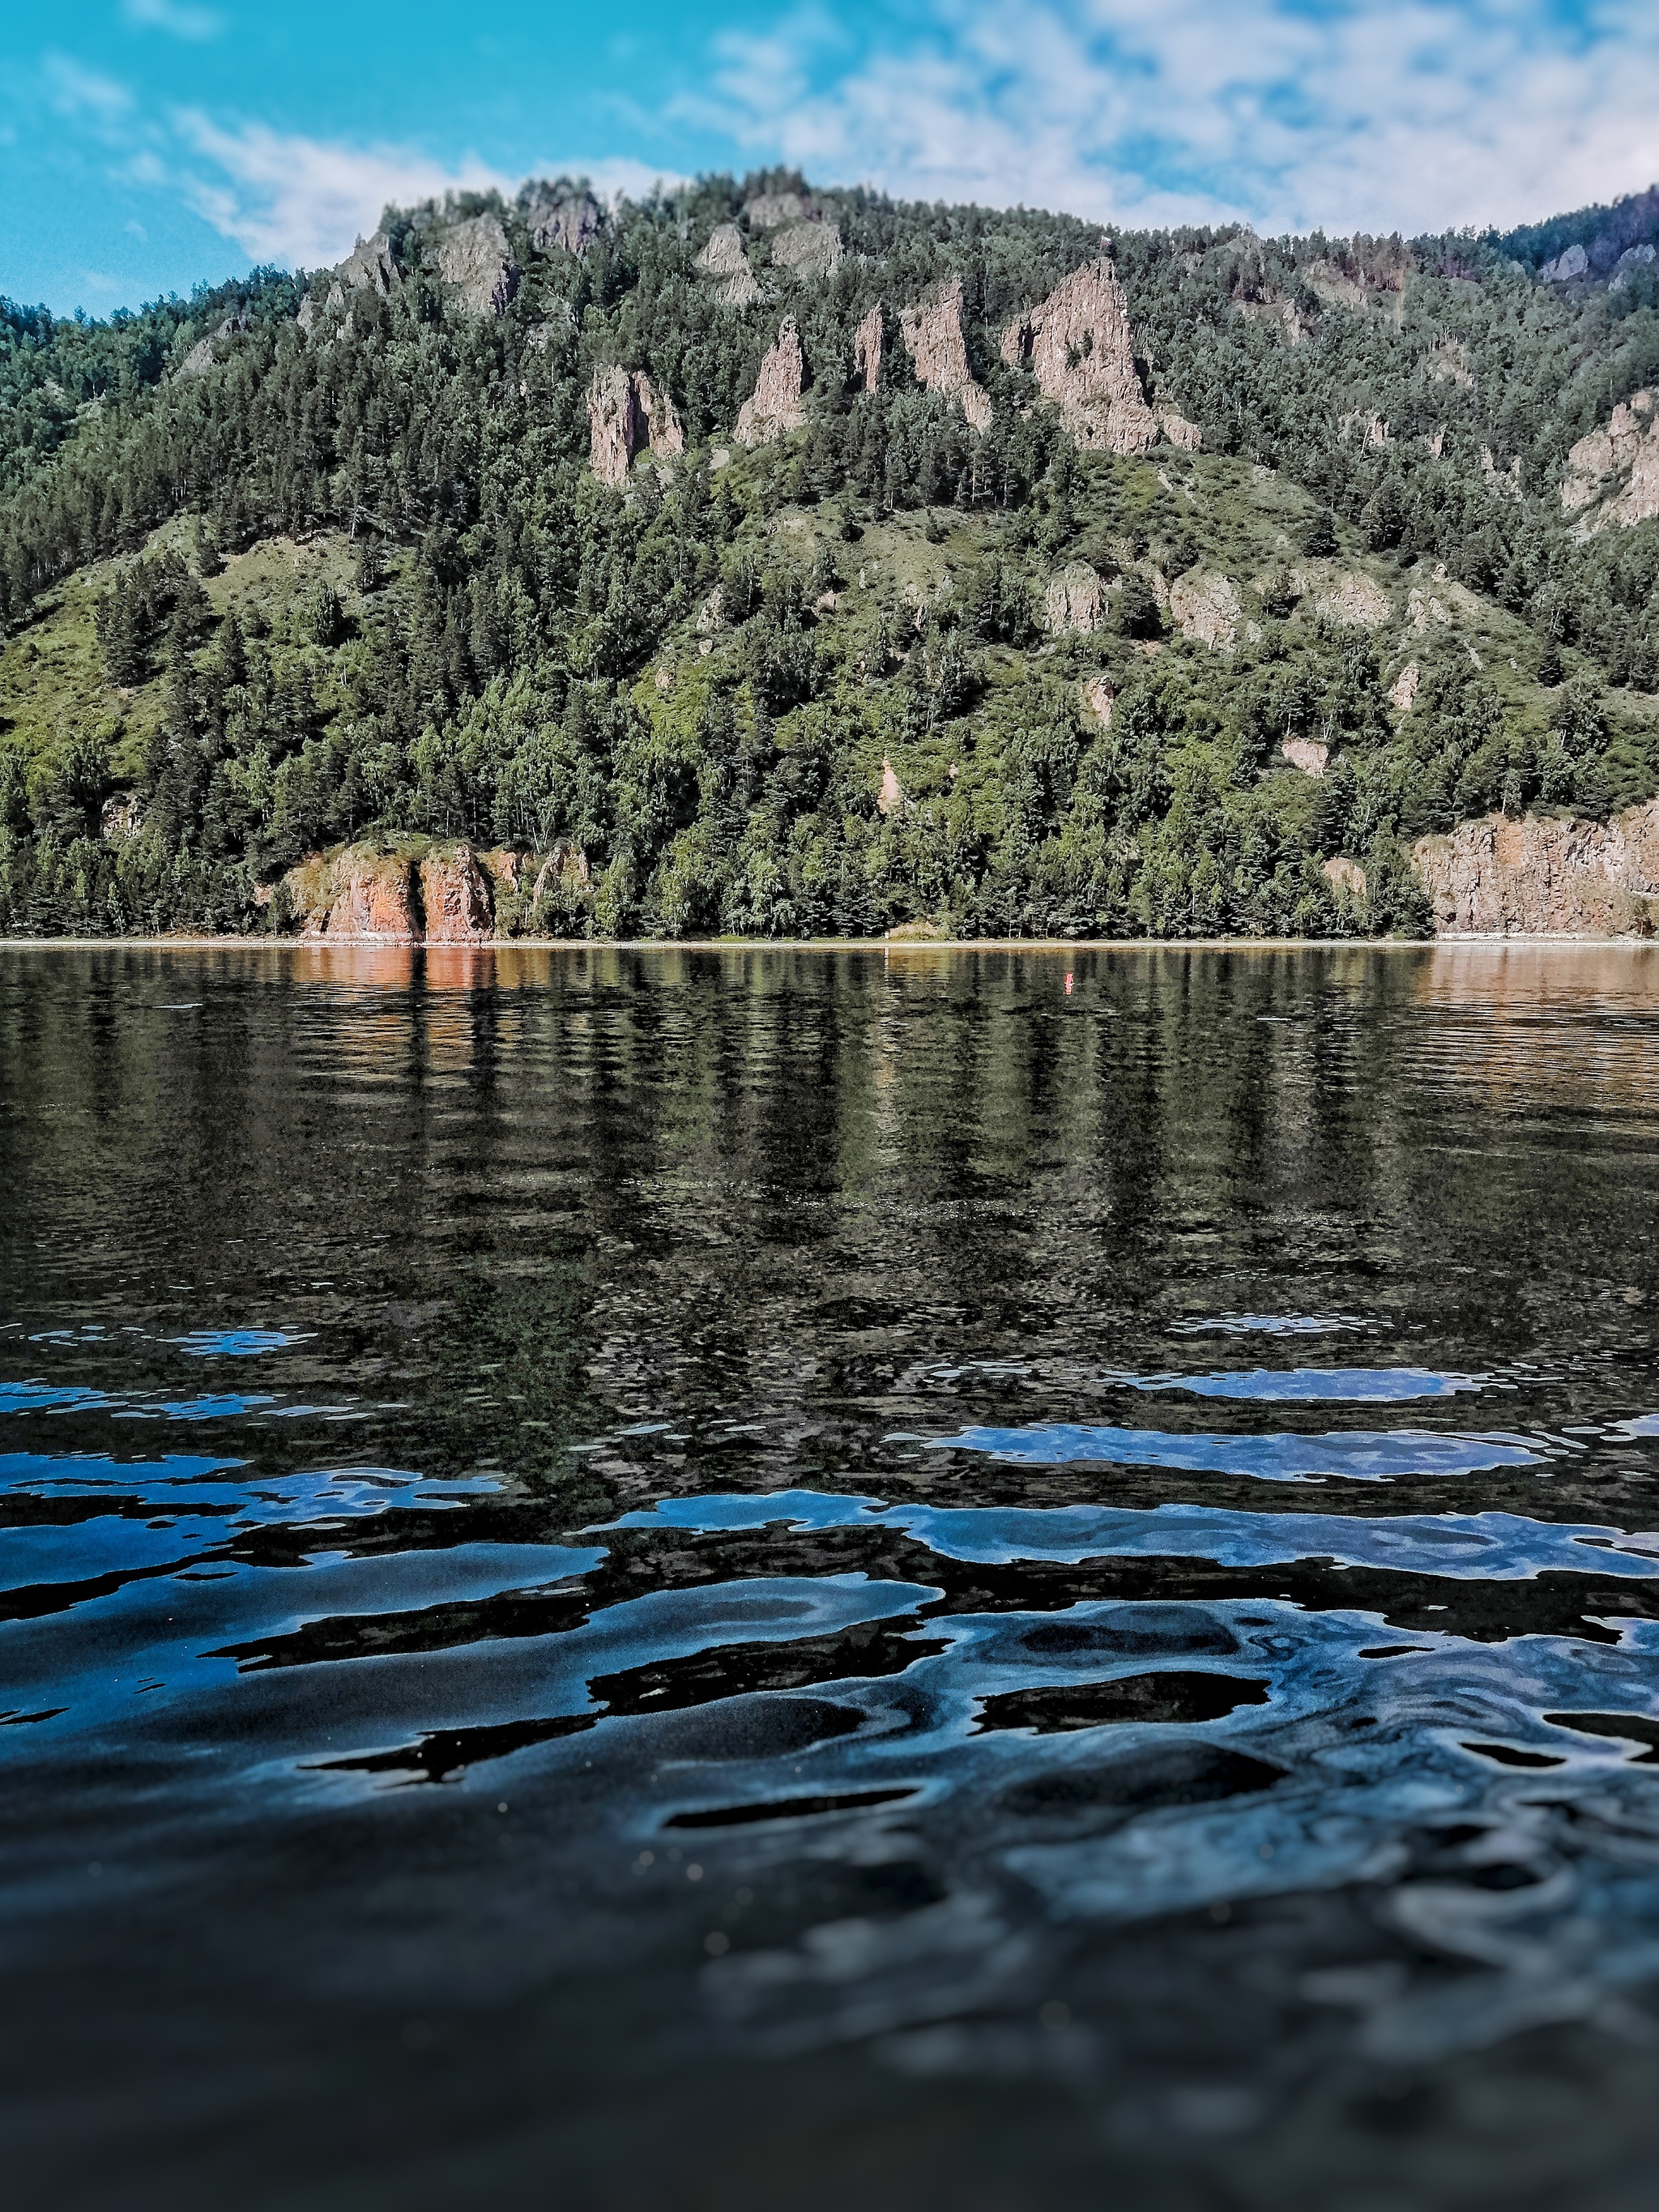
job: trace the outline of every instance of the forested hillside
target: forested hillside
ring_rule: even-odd
[[[964,936],[1369,933],[1429,926],[1413,842],[1494,810],[1604,817],[1659,792],[1659,205],[1650,195],[1503,238],[1262,240],[1239,229],[1112,234],[1063,215],[904,205],[773,173],[606,207],[569,180],[397,212],[336,271],[253,277],[98,324],[0,303],[0,927],[17,934],[344,927],[376,866],[456,854],[478,888],[465,927],[550,935],[869,935],[908,924]]]

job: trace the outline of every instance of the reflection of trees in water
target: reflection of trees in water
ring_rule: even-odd
[[[29,1176],[4,1232],[21,1279],[85,1311],[296,1323],[319,1334],[284,1360],[284,1383],[383,1402],[372,1422],[337,1439],[437,1473],[490,1461],[542,1480],[571,1443],[652,1418],[695,1428],[649,1445],[652,1483],[839,1474],[939,1394],[929,1371],[957,1359],[1045,1360],[1044,1417],[1087,1411],[1096,1366],[1167,1361],[1170,1319],[1236,1310],[1365,1310],[1434,1334],[1470,1302],[1537,1328],[1583,1271],[1633,1279],[1646,1214],[1579,1188],[1549,1125],[1602,1109],[1613,1079],[1637,1114],[1652,1095],[1648,1036],[1607,1019],[1637,1012],[1650,955],[1625,948],[1033,951],[644,951],[576,945],[551,950],[310,948],[13,955],[0,1036],[15,1097],[45,1091],[64,1109],[30,1129]],[[605,1481],[629,1488],[628,1445],[597,1455]],[[711,1442],[711,1425],[752,1419],[761,1437]],[[118,1280],[134,1253],[156,1255],[156,1280]],[[1024,1401],[1007,1377],[985,1380],[986,1403]],[[1540,1173],[1565,1196],[1540,1206]]]

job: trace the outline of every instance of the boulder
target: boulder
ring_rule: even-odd
[[[1413,847],[1413,860],[1433,901],[1436,925],[1440,931],[1486,934],[1650,935],[1659,927],[1659,804],[1658,799],[1626,811],[1609,823],[1529,817],[1514,821],[1499,813],[1461,824],[1450,835],[1423,838]]]
[[[1202,429],[1171,408],[1163,408],[1158,410],[1158,420],[1164,438],[1169,444],[1179,449],[1192,452],[1202,450]]]
[[[884,343],[884,320],[882,309],[878,302],[864,318],[854,332],[853,345],[854,387],[866,392],[874,392],[879,386]]]
[[[784,319],[776,341],[763,358],[754,394],[742,404],[733,434],[737,442],[750,448],[769,444],[804,426],[806,417],[802,400],[805,366],[797,324],[793,316]]]
[[[1288,737],[1281,741],[1280,750],[1286,761],[1303,773],[1312,777],[1320,778],[1325,775],[1329,757],[1329,746],[1316,740],[1304,738]]]
[[[499,217],[486,212],[448,228],[428,252],[429,261],[465,312],[476,316],[500,316],[505,313],[518,289],[521,275]]]
[[[1358,901],[1363,901],[1367,896],[1368,880],[1364,868],[1346,856],[1333,856],[1322,863],[1322,872],[1340,896],[1344,894]]]
[[[1109,254],[1103,254],[1065,279],[1048,300],[1008,329],[1003,338],[1002,356],[1013,366],[1030,367],[1045,398],[1059,406],[1064,424],[1080,448],[1124,454],[1145,453],[1158,441],[1160,423],[1145,398],[1135,362],[1127,301]]]
[[[1103,726],[1110,726],[1115,695],[1115,688],[1109,678],[1102,672],[1080,680],[1079,695],[1084,709],[1097,718]]]
[[[755,277],[744,250],[742,234],[736,225],[729,222],[717,227],[694,265],[716,279],[715,296],[721,304],[734,307],[744,307],[760,298],[760,287]]]
[[[1413,659],[1403,668],[1388,693],[1389,702],[1398,712],[1404,714],[1410,711],[1414,702],[1420,678],[1419,663]]]
[[[963,324],[963,285],[959,276],[924,297],[923,301],[900,312],[900,325],[904,343],[910,353],[916,379],[929,392],[957,403],[972,428],[981,433],[990,428],[993,413],[989,395],[972,378],[967,358]]]

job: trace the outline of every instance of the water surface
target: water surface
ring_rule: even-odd
[[[1659,1380],[1654,1352],[1659,951],[1554,948],[636,953],[575,947],[552,952],[0,951],[0,1697],[9,2136],[36,2202],[159,2205],[1010,2206],[1634,2207],[1659,2144]]]

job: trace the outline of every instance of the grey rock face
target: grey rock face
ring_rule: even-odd
[[[499,217],[485,213],[457,224],[441,235],[429,256],[443,283],[453,288],[458,303],[466,313],[478,316],[498,316],[505,313],[518,289],[520,275]]]
[[[836,225],[811,220],[782,228],[773,240],[771,256],[774,265],[791,269],[798,276],[807,279],[830,276],[842,259],[843,251]]]
[[[702,253],[696,258],[696,266],[717,280],[715,296],[724,305],[737,307],[746,307],[760,297],[760,290],[745,253],[742,235],[735,223],[726,223],[717,227]]]
[[[538,182],[526,186],[520,199],[533,245],[541,252],[564,251],[581,258],[602,228],[605,212],[592,192],[586,190],[562,190],[557,186]]]

